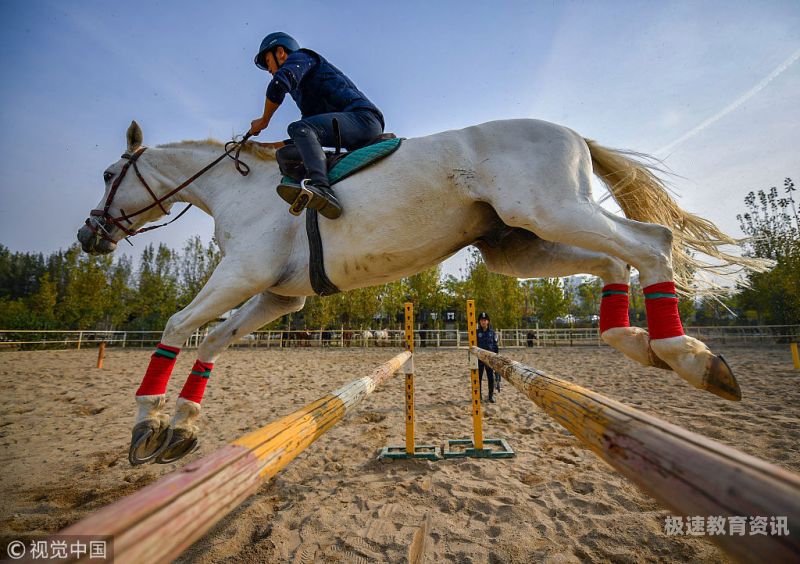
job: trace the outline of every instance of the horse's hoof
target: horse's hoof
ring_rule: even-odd
[[[169,443],[158,455],[155,462],[161,464],[169,464],[175,462],[180,459],[189,454],[198,448],[198,440],[195,434],[188,430],[181,428],[172,429],[172,434]]]
[[[741,390],[735,377],[730,367],[722,356],[712,356],[708,364],[704,379],[704,386],[706,390],[722,398],[733,401],[740,401],[742,397]]]
[[[172,435],[172,430],[166,423],[156,419],[146,419],[136,424],[132,430],[132,434],[128,457],[130,464],[134,466],[143,464],[155,459],[169,443]]]

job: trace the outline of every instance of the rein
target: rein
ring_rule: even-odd
[[[137,160],[145,151],[147,147],[140,147],[131,154],[126,152],[120,157],[127,160],[111,187],[103,209],[92,209],[85,223],[87,227],[97,236],[110,242],[115,243],[105,225],[112,224],[126,234],[126,240],[134,235],[163,227],[177,220],[191,208],[193,204],[188,204],[175,218],[162,224],[133,230],[121,222],[125,221],[130,225],[134,224],[131,219],[157,206],[161,208],[165,215],[171,214],[163,205],[165,201],[181,191],[227,157],[234,161],[236,170],[243,176],[247,176],[250,171],[250,167],[240,159],[240,152],[250,135],[246,134],[241,141],[230,141],[226,143],[224,153],[159,199],[146,182],[137,165]],[[153,199],[152,203],[132,213],[127,213],[120,208],[121,215],[114,217],[109,212],[111,205],[119,187],[126,174],[132,166],[139,180]],[[92,218],[101,218],[93,222]]]

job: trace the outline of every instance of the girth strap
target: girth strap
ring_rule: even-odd
[[[326,296],[335,294],[341,292],[327,276],[324,267],[323,247],[319,227],[318,211],[314,209],[306,208],[306,228],[310,252],[309,264],[310,282],[315,293],[321,296]]]
[[[321,296],[333,295],[341,291],[327,276],[324,266],[323,246],[319,228],[319,215],[317,210],[305,208],[306,216],[306,228],[310,251],[309,264],[309,273],[311,285],[315,293]],[[390,138],[344,155],[341,160],[351,159],[351,165],[339,169],[339,164],[335,165],[329,172],[329,178],[332,185],[391,154],[400,146],[402,139]]]

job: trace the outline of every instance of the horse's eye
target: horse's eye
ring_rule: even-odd
[[[114,175],[110,171],[106,171],[103,175],[104,181],[106,182],[110,181],[113,177]]]

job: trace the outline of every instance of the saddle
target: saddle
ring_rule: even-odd
[[[384,133],[369,144],[356,150],[343,152],[339,146],[333,151],[326,151],[327,171],[330,184],[333,185],[396,151],[403,140],[392,133]],[[305,208],[306,218],[306,230],[310,249],[309,268],[311,286],[316,294],[323,296],[339,293],[340,291],[327,276],[324,267],[323,247],[319,227],[318,210]],[[306,171],[297,148],[290,143],[277,150],[276,157],[281,172],[284,176],[282,182],[290,181],[298,183],[305,179]]]
[[[396,150],[402,140],[393,133],[383,133],[363,147],[353,151],[342,151],[340,146],[333,151],[325,151],[328,175],[331,185],[351,175]],[[306,175],[306,170],[298,150],[293,144],[289,143],[276,151],[276,158],[281,172],[284,176],[284,180],[289,179],[294,182],[300,183]],[[336,168],[340,162],[345,166]]]

